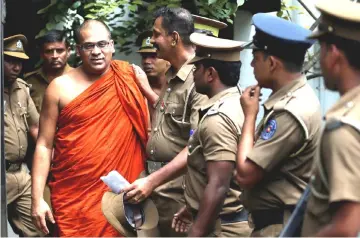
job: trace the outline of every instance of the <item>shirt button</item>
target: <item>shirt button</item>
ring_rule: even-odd
[[[21,144],[20,149],[23,149],[23,146]]]
[[[287,95],[289,97],[293,94],[290,92],[288,92]]]
[[[19,128],[16,129],[20,132],[21,129]]]
[[[151,150],[150,153],[152,156],[154,154],[154,150]]]
[[[162,112],[164,111],[164,107],[162,105],[160,108],[161,113]]]
[[[192,145],[189,145],[189,149],[193,148],[192,147]]]
[[[15,116],[15,112],[13,112],[12,115]]]
[[[171,92],[171,88],[169,88],[171,87],[167,88],[167,92]]]
[[[157,132],[158,130],[158,128],[154,128],[154,132]]]

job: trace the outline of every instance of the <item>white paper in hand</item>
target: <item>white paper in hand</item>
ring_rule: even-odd
[[[109,173],[109,174],[100,178],[114,193],[119,194],[125,186],[129,185],[130,183],[120,174],[116,171],[114,170],[110,172]]]

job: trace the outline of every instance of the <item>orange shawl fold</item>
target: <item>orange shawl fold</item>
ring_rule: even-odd
[[[140,91],[134,81],[135,76],[131,67],[128,63],[120,61],[112,61],[108,72],[62,109],[58,119],[58,130],[55,137],[55,151],[51,170],[52,178],[50,183],[51,193],[51,200],[59,236],[89,236],[93,237],[106,236],[119,236],[118,232],[107,222],[101,211],[101,199],[104,193],[110,189],[99,179],[112,170],[116,170],[130,182],[134,181],[144,169],[145,150],[147,139],[148,116],[146,103]]]

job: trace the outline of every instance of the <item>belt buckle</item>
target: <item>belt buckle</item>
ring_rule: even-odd
[[[11,172],[16,172],[20,170],[21,168],[22,163],[12,163],[8,161],[6,161],[6,171]]]
[[[162,162],[158,162],[149,160],[146,161],[147,165],[147,170],[148,174],[151,174],[155,172],[161,168],[162,166]]]

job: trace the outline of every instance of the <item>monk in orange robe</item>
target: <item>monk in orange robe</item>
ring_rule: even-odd
[[[46,218],[57,225],[57,236],[121,236],[107,221],[101,210],[101,199],[104,193],[110,189],[99,179],[111,171],[116,170],[130,182],[134,181],[144,169],[145,149],[147,138],[147,128],[148,116],[146,103],[136,84],[133,68],[126,62],[111,60],[114,49],[109,30],[102,22],[91,20],[83,23],[77,32],[78,52],[83,62],[83,65],[56,79],[50,84],[45,95],[45,99],[40,118],[40,130],[37,143],[32,174],[33,187],[32,192],[33,200],[32,207],[33,219],[38,228],[45,233],[49,232],[45,222]],[[52,212],[44,200],[42,194],[50,166],[52,162],[50,184],[51,194]],[[51,162],[51,154],[54,145],[54,156]]]

